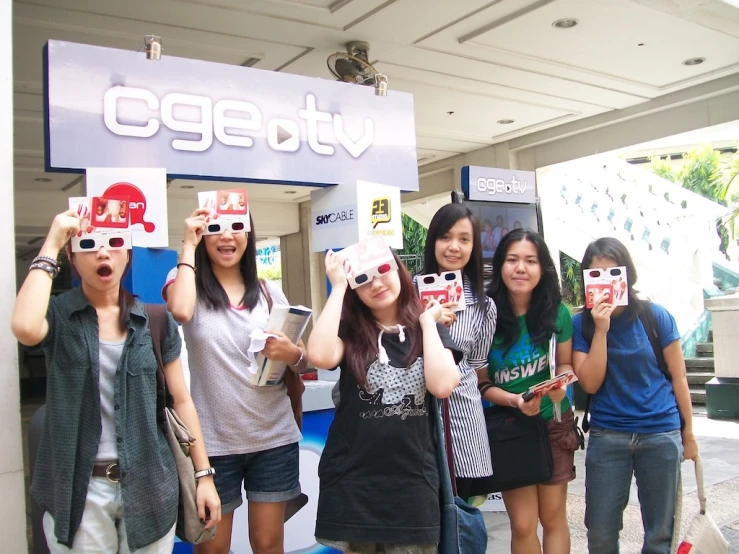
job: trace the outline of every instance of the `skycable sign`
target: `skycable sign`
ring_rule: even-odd
[[[168,175],[187,178],[298,184],[325,186],[362,179],[391,185],[407,191],[418,191],[413,100],[410,94],[390,91],[386,97],[375,96],[374,88],[237,66],[164,56],[158,61],[147,60],[142,53],[50,40],[45,49],[46,165],[49,171],[82,171],[87,167],[166,167]]]

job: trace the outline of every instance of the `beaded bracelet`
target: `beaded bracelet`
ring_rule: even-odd
[[[59,272],[58,266],[57,268],[46,262],[40,261],[32,263],[29,267],[29,271],[36,269],[42,270],[49,274],[53,280],[56,278]]]
[[[32,261],[32,263],[41,262],[45,262],[56,268],[57,266],[58,268],[58,263],[56,259],[46,256],[45,256],[40,255],[35,257]]]

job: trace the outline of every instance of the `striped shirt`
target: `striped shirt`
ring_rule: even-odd
[[[485,308],[481,309],[477,304],[477,299],[468,278],[464,275],[464,290],[466,307],[463,311],[457,312],[457,319],[449,329],[450,335],[464,356],[458,366],[461,381],[449,398],[451,432],[456,477],[467,478],[479,478],[491,476],[493,472],[481,397],[479,391],[476,370],[487,366],[487,358],[495,332],[497,312],[494,301],[488,296],[485,300]]]
[[[460,382],[449,399],[453,451],[456,477],[471,478],[487,477],[492,475],[491,457],[481,398],[479,391],[476,370],[487,366],[487,357],[495,333],[497,312],[494,301],[486,296],[484,309],[480,309],[469,279],[464,276],[464,290],[466,302],[466,309],[457,313],[457,319],[448,330],[464,357],[458,366],[460,373]]]

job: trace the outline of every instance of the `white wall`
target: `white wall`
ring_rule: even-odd
[[[0,258],[5,260],[3,270],[0,274],[0,351],[3,355],[0,371],[0,419],[3,423],[0,427],[0,490],[3,494],[3,499],[0,503],[0,542],[3,552],[20,553],[27,552],[24,476],[20,418],[20,400],[17,343],[9,330],[11,313],[16,291],[16,284],[13,210],[6,209],[4,216],[0,220]],[[12,0],[0,0],[0,197],[4,206],[13,207],[13,113],[12,50]]]

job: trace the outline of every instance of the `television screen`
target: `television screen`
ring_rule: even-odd
[[[491,277],[492,259],[497,246],[505,235],[512,230],[520,228],[537,232],[541,232],[539,224],[539,218],[536,204],[530,204],[526,205],[495,202],[465,201],[465,203],[478,217],[480,222],[481,240],[483,250],[482,254],[484,266],[484,277],[486,284]]]

